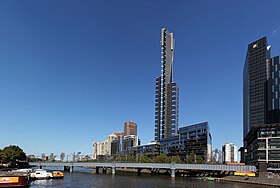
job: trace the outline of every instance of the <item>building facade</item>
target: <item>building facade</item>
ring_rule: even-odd
[[[270,56],[270,49],[267,44],[267,39],[264,37],[248,45],[248,49],[247,51],[243,73],[243,137],[245,138],[250,129],[254,125],[262,124],[266,123],[266,110],[267,106],[266,101],[266,82],[267,78],[266,63]],[[248,145],[244,139],[244,143],[245,149]]]
[[[171,33],[164,28],[161,31],[161,75],[156,78],[156,84],[155,107],[155,141],[159,142],[161,139],[168,138],[172,137],[177,135],[178,129],[178,122],[179,90],[177,85],[175,81],[173,81],[173,67],[174,43],[175,41],[173,37],[173,33]]]
[[[268,74],[267,81],[268,79],[268,86],[267,90],[268,94],[268,117],[267,115],[268,122],[266,123],[279,123],[280,121],[280,95],[279,97],[280,91],[280,83],[279,85],[280,79],[280,69],[279,56],[277,56],[270,59],[269,60],[267,64]]]
[[[227,143],[222,146],[222,158],[223,158],[222,160],[224,164],[234,162],[238,162],[237,156],[238,152],[237,146],[235,144],[231,143]]]
[[[124,136],[133,135],[137,135],[137,124],[133,122],[129,121],[128,121],[124,123]]]
[[[279,65],[279,56],[271,58],[271,46],[268,46],[266,36],[260,39],[255,41],[248,45],[248,48],[243,73],[243,141],[243,145],[241,162],[244,162],[248,164],[261,165],[266,164],[269,169],[278,167],[280,171],[280,149],[278,152],[278,137],[280,136],[277,131],[279,128],[280,123],[279,100],[279,80],[280,76]]]
[[[205,162],[209,162],[211,160],[212,156],[212,139],[208,122],[202,122],[204,123],[193,124],[195,125],[190,125],[179,128],[178,135],[170,138],[165,138],[161,140],[160,145],[160,152],[166,154],[170,156],[175,156],[177,155],[181,157],[179,158],[184,158],[188,155],[194,154],[197,156],[201,156],[201,157]]]
[[[212,137],[210,132],[210,128],[208,122],[204,122],[196,124],[195,124],[179,128],[179,132],[180,138],[184,141],[184,145],[186,152],[187,155],[191,155],[189,154],[194,153],[197,155],[201,156],[204,161],[207,162],[211,161],[212,153]]]

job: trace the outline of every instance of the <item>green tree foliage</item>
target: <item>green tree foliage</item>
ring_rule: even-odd
[[[6,147],[2,150],[0,152],[0,162],[3,163],[15,163],[17,161],[25,161],[27,157],[26,156],[26,155],[20,147],[13,145],[9,145],[11,146]]]
[[[187,155],[185,161],[185,162],[189,164],[193,164],[197,163],[200,164],[204,163],[204,162],[203,158],[199,155],[196,155],[195,152],[191,152],[191,154]]]
[[[170,163],[171,161],[171,157],[169,157],[165,154],[161,153],[163,154],[161,154],[154,159],[154,162],[157,163]]]
[[[177,163],[181,163],[182,162],[179,156],[177,154],[176,156],[172,156],[171,158],[171,162]]]
[[[141,158],[139,160],[141,161],[139,162],[146,163],[153,163],[154,162],[153,159],[150,158],[146,156],[142,156],[138,158]]]

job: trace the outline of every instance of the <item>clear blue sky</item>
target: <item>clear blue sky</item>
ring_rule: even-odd
[[[280,1],[243,0],[231,1],[220,0],[208,1],[196,0],[166,1],[137,1],[69,0],[29,1],[1,0],[0,5],[0,124],[1,129],[0,148],[13,144],[18,145],[28,154],[54,153],[58,155],[62,152],[68,153],[80,151],[84,154],[90,154],[92,141],[103,141],[111,132],[123,130],[123,123],[128,120],[138,123],[138,132],[143,145],[154,139],[154,124],[155,79],[160,73],[160,31],[163,26],[175,34],[174,78],[180,87],[179,127],[208,120],[213,138],[213,149],[227,142],[235,142],[239,147],[242,143],[242,72],[248,43],[266,35],[272,47],[272,55],[280,55]]]

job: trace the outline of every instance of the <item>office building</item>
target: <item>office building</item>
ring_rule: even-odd
[[[268,72],[268,78],[267,76],[268,82],[268,86],[267,90],[268,94],[268,118],[267,116],[268,122],[266,123],[279,123],[280,121],[280,95],[279,97],[280,91],[280,69],[279,56],[277,56],[270,59],[269,60],[267,64]]]
[[[222,159],[224,164],[236,162],[238,162],[237,156],[238,150],[236,145],[232,143],[227,143],[222,146],[222,155],[223,159]]]
[[[173,33],[171,33],[164,28],[161,31],[161,75],[156,78],[156,85],[155,108],[155,141],[159,142],[161,139],[168,138],[172,137],[177,135],[178,129],[178,111],[179,91],[178,87],[175,81],[173,81],[173,67],[174,43],[175,41],[173,37]]]
[[[266,82],[267,78],[266,65],[267,60],[270,58],[270,48],[267,44],[267,39],[264,37],[248,45],[248,47],[243,73],[243,134],[244,138],[245,138],[250,129],[253,125],[262,124],[266,123],[266,110],[267,106],[266,101]],[[246,148],[246,142],[244,139],[244,145]]]
[[[243,149],[241,149],[241,162],[245,162],[248,164],[252,164],[262,166],[266,165],[268,169],[277,168],[280,170],[280,150],[278,150],[279,135],[277,131],[280,130],[279,126],[280,121],[279,104],[279,55],[271,59],[271,46],[268,46],[266,36],[249,44],[246,56],[243,73],[243,142]]]
[[[133,122],[129,121],[128,121],[124,123],[124,136],[133,135],[137,135],[137,124]]]

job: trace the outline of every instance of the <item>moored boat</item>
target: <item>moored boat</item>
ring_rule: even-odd
[[[28,174],[27,173],[11,172],[0,172],[0,188],[18,187],[22,188],[25,187],[29,187],[30,185],[30,179]]]
[[[47,170],[39,169],[35,169],[34,172],[30,173],[30,177],[33,179],[49,179],[53,177],[52,173],[50,172],[45,171]]]
[[[53,171],[53,177],[51,178],[57,178],[55,179],[59,178],[63,178],[64,176],[63,172],[59,171]]]

